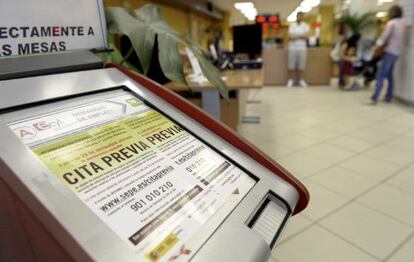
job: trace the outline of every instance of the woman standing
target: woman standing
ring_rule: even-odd
[[[395,63],[400,55],[403,44],[404,35],[406,27],[406,23],[402,17],[403,13],[402,9],[399,5],[394,5],[389,10],[388,14],[390,19],[386,25],[383,33],[376,43],[376,49],[378,54],[383,50],[381,67],[379,70],[376,81],[376,86],[375,91],[371,98],[371,104],[375,105],[377,103],[383,87],[384,81],[386,78],[388,81],[388,89],[384,100],[387,102],[391,102],[393,98],[394,85],[393,76],[393,71]]]

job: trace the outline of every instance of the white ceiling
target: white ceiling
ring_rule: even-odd
[[[288,16],[297,6],[302,0],[247,0],[253,2],[255,6],[259,13],[279,13],[283,17]],[[231,11],[233,18],[233,22],[239,20],[243,18],[237,10],[233,6],[235,2],[243,2],[243,0],[209,0],[217,6],[222,9],[227,11]]]
[[[255,6],[259,13],[279,13],[282,18],[286,18],[300,3],[303,0],[209,0],[217,6],[222,9],[227,11],[231,11],[233,15],[238,17],[239,13],[234,7],[234,2],[242,2],[246,1],[253,2]],[[340,3],[342,0],[323,0],[321,1],[327,4],[331,4]]]
[[[282,18],[286,18],[299,4],[303,0],[209,0],[217,6],[222,9],[231,12],[232,16],[232,23],[235,24],[245,23],[246,19],[241,15],[239,11],[234,8],[234,3],[248,1],[253,2],[259,13],[279,13]],[[384,10],[389,7],[390,3],[383,6],[377,6],[377,0],[355,0],[358,1],[364,2],[364,7],[369,6],[371,10]],[[338,6],[338,10],[340,7],[342,0],[322,0],[322,4],[330,4]],[[394,0],[394,2],[398,2],[398,0]]]

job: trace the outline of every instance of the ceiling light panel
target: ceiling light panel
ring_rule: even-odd
[[[252,2],[236,2],[234,5],[234,7],[242,13],[247,19],[251,21],[255,20],[256,16],[257,16],[258,12],[256,8]]]

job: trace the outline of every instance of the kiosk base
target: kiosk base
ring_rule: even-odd
[[[6,184],[1,178],[0,181],[0,197],[1,201],[0,210],[0,261],[51,261],[68,262],[73,260],[68,254],[53,237],[33,214],[26,207],[21,201]]]
[[[4,81],[0,90],[0,162],[0,196],[3,200],[0,213],[0,224],[7,225],[0,237],[1,260],[46,261],[132,261],[136,260],[169,261],[181,256],[180,260],[211,261],[266,261],[293,211],[300,212],[308,203],[307,191],[295,178],[229,129],[181,97],[143,77],[135,75],[124,69],[113,68]],[[57,87],[60,92],[49,92]]]

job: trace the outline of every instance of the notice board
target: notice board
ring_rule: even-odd
[[[19,55],[60,52],[79,49],[107,48],[107,40],[106,25],[102,0],[35,0],[0,0],[0,57]]]

